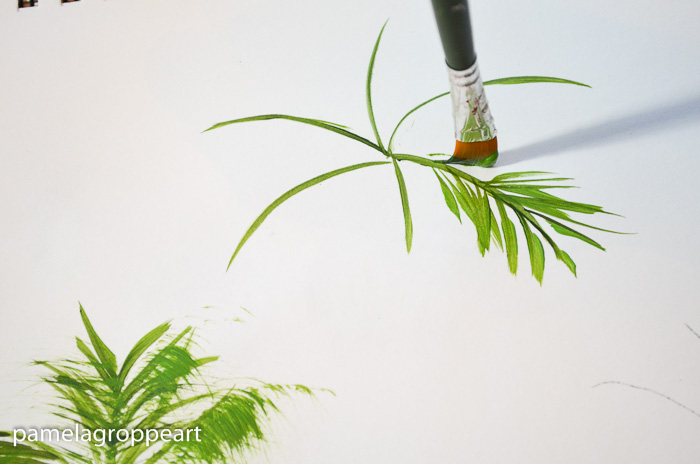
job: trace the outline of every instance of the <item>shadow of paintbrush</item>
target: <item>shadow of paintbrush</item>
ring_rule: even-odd
[[[581,129],[575,130],[517,148],[502,151],[501,165],[507,165],[551,155],[560,154],[569,150],[600,146],[621,141],[630,140],[653,133],[667,130],[670,128],[696,121],[700,119],[700,95],[687,99],[630,114]]]

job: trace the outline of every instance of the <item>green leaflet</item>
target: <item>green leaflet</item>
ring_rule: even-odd
[[[621,232],[600,228],[572,219],[567,213],[545,203],[536,201],[534,202],[526,200],[528,206],[532,208],[531,213],[535,215],[547,218],[548,216],[564,220],[571,223],[592,229],[604,232],[618,234],[629,234],[627,233]],[[518,202],[522,202],[521,197],[509,197],[512,198],[517,198],[516,203]],[[524,204],[518,203],[518,207],[523,208],[526,206]],[[613,214],[603,211],[597,211],[606,214]]]
[[[407,250],[410,253],[413,235],[413,228],[411,214],[409,206],[408,197],[403,175],[399,166],[396,160],[392,159],[395,170],[395,172],[398,182],[401,200],[405,226],[405,238]]]
[[[205,357],[196,359],[196,364],[197,368],[201,367],[212,362],[218,361],[219,357],[220,356],[208,356],[210,357]]]
[[[574,275],[575,276],[577,276],[576,265],[569,255],[564,250],[560,250],[560,254],[557,254],[557,258],[563,262],[570,270]]]
[[[242,247],[246,242],[270,214],[280,205],[293,196],[308,188],[318,184],[333,177],[362,168],[379,165],[387,164],[387,161],[378,161],[376,162],[369,162],[357,164],[338,169],[321,175],[304,182],[289,190],[272,202],[256,219],[243,236],[230,259],[227,269],[229,268]]]
[[[448,179],[450,185],[459,205],[476,227],[477,227],[476,209],[474,203],[473,194],[467,189],[460,179],[455,177],[455,182],[453,183]]]
[[[384,146],[383,146],[375,120],[372,104],[371,89],[371,84],[374,64],[380,41],[388,20],[384,24],[378,36],[373,50],[368,68],[366,82],[366,101],[369,118],[377,143],[381,151],[385,152]]]
[[[524,216],[527,221],[538,230],[548,243],[555,253],[556,258],[564,263],[576,277],[576,266],[574,262],[566,252],[560,249],[558,245],[554,241],[548,233],[544,230],[533,216],[527,212]]]
[[[502,180],[494,182],[493,180],[486,182],[492,185],[496,185],[500,188],[505,185],[505,186],[513,184],[525,185],[525,184],[533,182],[550,182],[563,181],[574,180],[571,178],[541,178],[531,179],[516,178],[512,179]],[[561,188],[575,188],[572,186],[564,186]],[[558,186],[547,186],[550,187],[560,187]]]
[[[552,173],[541,171],[524,171],[520,172],[514,172],[501,174],[496,176],[487,182],[490,184],[495,184],[509,180],[514,179],[520,181],[521,178],[526,177],[539,176]]]
[[[81,304],[80,307],[80,314],[85,328],[95,351],[106,372],[112,377],[116,376],[116,359],[114,354],[110,351],[97,334],[91,324]]]
[[[522,216],[518,215],[519,219],[523,229],[528,247],[531,266],[532,274],[539,283],[542,284],[545,261],[544,249],[540,240],[532,231],[526,220]]]
[[[559,189],[575,188],[571,186],[560,186],[556,185],[552,186],[546,185],[534,185],[530,184],[522,185],[510,185],[508,184],[504,185],[502,184],[498,186],[499,190],[520,195],[527,196],[534,198],[541,198],[558,199],[557,197],[549,193],[542,191],[544,190],[561,188]]]
[[[484,85],[510,85],[515,84],[538,83],[556,83],[571,84],[590,88],[592,86],[579,82],[555,77],[537,76],[519,76],[517,77],[512,77],[495,79],[484,82]]]
[[[477,231],[477,243],[480,252],[483,256],[485,252],[485,248],[482,243],[481,236],[479,233],[480,227],[478,220],[474,199],[470,193],[461,182],[459,178],[455,178],[457,186],[447,179],[450,184],[453,193],[459,205],[466,214],[467,216],[474,225]]]
[[[460,178],[455,177],[456,188],[454,188],[455,195],[460,205],[475,226],[477,233],[477,242],[480,253],[483,257],[490,247],[491,231],[491,226],[490,222],[491,214],[488,199],[485,195],[482,197],[479,191],[473,192],[470,187],[464,184]]]
[[[603,208],[599,206],[567,201],[547,194],[546,194],[536,198],[518,197],[518,202],[525,207],[544,212],[552,209],[556,209],[562,211],[570,211],[585,214],[604,213]],[[512,199],[514,197],[508,196]]]
[[[318,127],[340,134],[344,136],[358,141],[379,151],[383,150],[371,141],[348,130],[344,126],[320,120],[293,116],[281,114],[268,114],[236,119],[218,123],[205,130],[206,132],[233,124],[247,122],[280,119],[289,120],[306,124]]]
[[[497,245],[499,249],[503,250],[503,244],[499,226],[496,218],[492,210],[490,210],[490,216],[491,234]]]
[[[126,358],[119,373],[119,381],[123,384],[130,370],[143,353],[164,334],[170,329],[170,323],[167,322],[162,324],[151,331],[140,340],[137,343],[129,353]]]
[[[479,225],[478,230],[478,239],[482,256],[490,249],[491,233],[492,229],[491,220],[492,214],[487,196],[481,193],[477,187],[476,191],[477,207]]]
[[[462,191],[454,184],[448,179],[447,179],[450,184],[451,190],[459,205],[466,214],[471,221],[474,222],[474,214],[473,210]]]
[[[497,202],[499,213],[501,220],[501,226],[503,230],[503,235],[506,251],[509,268],[510,272],[514,275],[517,273],[518,253],[518,248],[516,231],[513,222],[508,217],[503,203]]]
[[[550,225],[557,233],[568,236],[574,237],[587,243],[605,252],[605,248],[597,242],[583,234],[567,226],[552,219],[542,215],[542,216]]]
[[[349,130],[350,127],[329,121],[317,119],[304,118],[281,114],[265,114],[267,115],[262,115],[238,119],[218,123],[203,131],[205,132],[219,128],[228,125],[236,123],[254,121],[276,119],[286,119],[309,124],[321,127],[326,126],[332,126],[338,128]]]
[[[461,217],[459,211],[459,207],[456,200],[454,195],[450,189],[446,184],[434,168],[433,170],[439,182],[444,198],[449,210],[456,216],[461,224]]]
[[[76,337],[76,344],[78,348],[93,366],[97,371],[104,381],[110,379],[110,374],[108,372],[97,358],[90,349],[80,338]]]

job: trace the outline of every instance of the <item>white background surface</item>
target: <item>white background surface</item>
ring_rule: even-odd
[[[351,173],[304,192],[277,210],[250,240],[227,274],[224,268],[239,238],[263,208],[286,189],[326,170],[377,158],[371,149],[328,132],[283,121],[263,122],[200,134],[215,121],[274,112],[331,120],[371,136],[364,105],[364,74],[374,40],[385,18],[391,17],[377,60],[374,90],[377,121],[386,137],[404,111],[447,88],[439,41],[429,1],[282,1],[86,0],[60,7],[59,0],[41,0],[41,7],[18,11],[10,0],[0,5],[0,306],[3,315],[0,333],[0,428],[52,423],[32,386],[39,372],[26,366],[30,360],[74,355],[73,336],[82,334],[77,303],[80,299],[98,330],[120,359],[142,334],[167,318],[201,325],[208,352],[222,354],[223,374],[331,388],[337,395],[290,403],[262,463],[696,463],[700,458],[700,419],[655,395],[619,386],[590,387],[614,379],[652,388],[700,411],[700,342],[684,325],[700,330],[697,275],[700,256],[698,170],[700,5],[694,1],[473,1],[471,7],[483,78],[550,74],[590,83],[594,89],[552,85],[492,87],[487,90],[499,131],[501,160],[495,170],[474,170],[482,177],[513,170],[546,170],[573,177],[581,188],[567,197],[601,205],[627,218],[601,217],[595,224],[638,233],[630,236],[594,235],[609,249],[605,254],[576,241],[560,240],[579,266],[578,280],[550,255],[542,288],[530,277],[524,255],[517,279],[508,274],[504,255],[479,256],[472,227],[459,225],[445,208],[433,174],[417,166],[404,166],[415,226],[414,250],[406,256],[398,190],[390,165]],[[401,150],[418,154],[452,149],[451,119],[447,100],[426,107],[400,134]],[[240,316],[246,324],[225,321]]]

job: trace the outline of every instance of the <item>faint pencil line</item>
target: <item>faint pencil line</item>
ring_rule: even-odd
[[[700,339],[700,334],[697,333],[689,324],[685,324],[688,329],[699,339]]]
[[[623,382],[615,381],[607,381],[596,384],[591,388],[596,388],[603,385],[609,385],[613,384],[620,385],[654,394],[671,402],[700,418],[700,413],[670,397],[664,394],[652,389],[644,387]]]

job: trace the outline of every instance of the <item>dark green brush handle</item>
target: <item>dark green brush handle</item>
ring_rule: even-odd
[[[464,70],[473,65],[476,60],[476,54],[474,48],[470,18],[467,0],[432,0],[433,7],[447,63],[450,68],[457,70]]]

